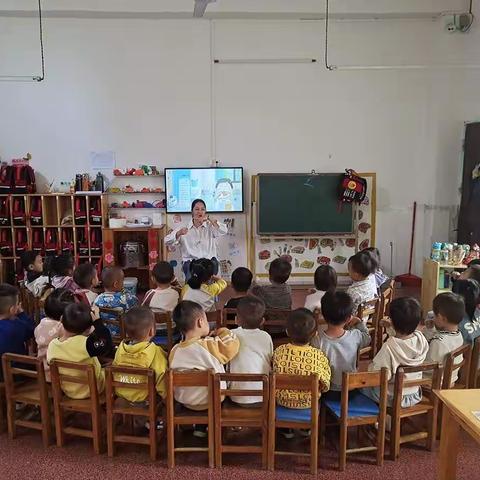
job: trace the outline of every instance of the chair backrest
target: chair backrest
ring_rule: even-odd
[[[220,328],[222,324],[222,311],[220,310],[213,310],[215,311],[206,312],[207,319],[209,323],[210,324],[214,324],[216,328]]]
[[[214,385],[215,401],[219,409],[221,407],[222,397],[226,396],[245,397],[247,396],[262,397],[263,406],[268,405],[269,395],[269,377],[265,374],[246,374],[224,373],[217,373],[214,377]],[[233,382],[237,383],[248,383],[257,382],[262,384],[261,388],[254,389],[222,388],[225,383],[226,381],[229,385]]]
[[[40,303],[38,298],[33,295],[33,293],[22,284],[19,289],[20,293],[19,298],[23,308],[29,317],[32,318],[36,325],[38,325],[40,318]]]
[[[99,397],[94,366],[90,364],[84,364],[57,360],[53,360],[50,365],[50,370],[53,395],[56,402],[61,402],[63,395],[62,383],[67,383],[87,386],[90,394],[90,398],[93,403],[99,403]]]
[[[358,318],[362,319],[366,319],[368,317],[367,321],[371,321],[374,326],[378,324],[378,315],[379,311],[380,299],[376,298],[369,301],[364,302],[359,305],[357,313]]]
[[[396,415],[400,412],[403,393],[404,388],[426,386],[432,391],[440,389],[442,368],[438,363],[432,362],[434,363],[427,363],[417,366],[398,366],[395,376],[394,393],[392,406],[393,414]],[[422,374],[421,378],[409,380],[405,376],[409,374]],[[434,397],[432,401],[436,401],[436,396],[432,396]]]
[[[265,321],[262,328],[266,331],[273,330],[277,332],[281,330],[284,331],[286,328],[288,318],[292,310],[272,309],[266,309],[264,316]]]
[[[341,418],[346,421],[349,417],[348,412],[349,397],[350,391],[366,387],[378,387],[380,390],[379,415],[385,415],[387,404],[388,382],[388,374],[386,368],[382,368],[380,371],[368,372],[358,372],[354,373],[348,372],[343,372],[342,380],[341,403]]]
[[[5,388],[7,396],[14,395],[17,387],[19,385],[15,380],[15,376],[27,377],[34,380],[38,383],[40,394],[43,400],[47,401],[48,397],[47,388],[47,383],[45,378],[44,365],[43,360],[36,357],[6,353],[2,357],[2,362]],[[28,366],[33,368],[25,368]]]
[[[236,320],[237,310],[233,308],[223,308],[222,313],[221,326],[226,327],[232,327],[236,326]]]
[[[442,385],[442,389],[457,388],[468,388],[469,375],[470,371],[471,352],[471,345],[465,344],[446,355]],[[456,372],[458,373],[458,377],[456,381],[453,381],[453,377]],[[458,360],[462,357],[461,361]]]
[[[379,315],[379,319],[385,318],[389,315],[389,311],[390,303],[392,302],[394,294],[394,280],[391,280],[387,288],[381,292],[381,305]]]
[[[477,337],[474,344],[471,357],[470,372],[470,379],[469,384],[470,388],[478,388],[478,380],[480,376],[480,337]]]
[[[143,368],[119,366],[109,366],[105,368],[106,380],[106,398],[107,406],[114,408],[113,407],[116,389],[145,390],[147,394],[149,405],[156,405],[155,375],[153,370],[148,368]]]
[[[125,332],[124,323],[123,319],[124,313],[123,309],[119,308],[99,307],[100,318],[107,327],[110,325],[118,329],[120,333],[117,335],[112,335],[112,339],[115,344],[119,344],[125,337]]]
[[[167,351],[169,352],[173,348],[174,342],[174,330],[171,312],[166,312],[162,310],[151,308],[152,312],[154,313],[156,328],[165,325],[167,334]]]

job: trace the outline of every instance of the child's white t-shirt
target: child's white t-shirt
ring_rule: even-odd
[[[304,308],[305,308],[313,312],[316,309],[321,309],[321,300],[325,294],[327,292],[319,290],[316,290],[315,293],[314,293],[307,295],[305,302]]]
[[[246,329],[239,327],[233,330],[240,342],[240,347],[237,356],[230,361],[230,373],[257,374],[269,374],[271,367],[271,363],[273,352],[273,343],[269,334],[263,330],[257,329]],[[231,382],[230,389],[247,390],[262,390],[262,383],[258,382]],[[244,396],[236,397],[235,396],[230,398],[236,403],[245,404],[257,403],[262,401],[262,397],[257,397],[253,396],[249,397]]]
[[[159,309],[170,312],[175,308],[178,303],[179,299],[179,293],[171,287],[169,287],[165,289],[157,289],[149,291],[145,296],[145,300],[151,295],[152,295],[149,302],[149,308]],[[151,292],[155,292],[152,294]]]

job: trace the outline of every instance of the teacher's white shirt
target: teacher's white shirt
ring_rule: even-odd
[[[181,249],[182,257],[183,262],[201,258],[206,258],[210,259],[217,256],[216,242],[216,238],[224,235],[228,232],[228,228],[225,224],[218,222],[219,228],[214,227],[210,222],[204,222],[200,227],[195,227],[191,219],[187,226],[188,230],[187,234],[180,236],[177,241],[176,236],[177,232],[183,228],[183,225],[177,228],[167,235],[164,240],[166,245],[180,245]]]

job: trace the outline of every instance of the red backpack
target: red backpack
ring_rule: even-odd
[[[86,226],[85,229],[78,229],[77,232],[77,240],[79,256],[87,256],[89,255],[88,234],[88,229]]]
[[[339,188],[340,192],[340,201],[346,203],[351,203],[356,202],[360,204],[365,198],[367,191],[367,181],[363,178],[358,175],[354,170],[350,169],[346,169],[346,173],[342,176],[342,180]]]
[[[0,168],[0,194],[7,194],[12,193],[13,189],[13,183],[14,179],[13,172],[13,168],[11,165],[3,164]]]
[[[12,243],[11,233],[10,229],[1,229],[0,232],[0,254],[4,256],[12,256],[13,254]]]
[[[16,225],[22,225],[20,226],[26,225],[26,221],[25,202],[24,197],[13,197],[13,209],[12,207],[13,223]]]
[[[92,224],[101,225],[102,221],[101,203],[101,199],[98,197],[94,197],[89,199],[90,200],[89,205],[90,223]]]
[[[42,202],[40,197],[33,197],[31,201],[31,203],[30,220],[33,225],[41,225],[42,223]]]
[[[100,228],[92,228],[91,231],[90,248],[92,257],[93,256],[101,256],[102,252],[102,233]]]
[[[78,224],[85,224],[87,220],[86,203],[86,202],[85,198],[79,197],[75,197],[74,206],[74,213],[75,223]]]
[[[9,209],[10,201],[9,203],[10,198],[8,197],[0,197],[0,225],[2,226],[6,226],[11,224]]]
[[[58,238],[58,232],[56,228],[47,228],[45,234],[45,255],[56,255],[59,249]]]
[[[32,238],[32,250],[36,253],[42,255],[44,255],[44,247],[43,230],[41,229],[33,229]]]
[[[71,229],[66,228],[68,229],[62,229],[62,248],[61,246],[62,253],[66,254],[71,253],[72,255],[74,251],[73,230]]]
[[[17,255],[22,253],[23,252],[28,249],[28,238],[26,229],[17,229],[15,233],[15,248]]]
[[[33,169],[30,165],[26,164],[22,164],[18,165],[13,165],[13,187],[14,193],[29,194],[36,193],[36,187],[35,174]]]

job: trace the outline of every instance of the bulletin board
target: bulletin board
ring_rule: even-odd
[[[224,223],[228,226],[228,233],[224,236],[218,237],[217,242],[217,252],[220,265],[219,273],[225,280],[230,281],[231,274],[235,268],[248,266],[248,246],[247,217],[245,213],[242,214],[224,213],[222,214],[212,214],[212,217]],[[179,246],[166,246],[167,260],[173,265],[177,279],[183,280],[182,264],[182,260]],[[167,232],[182,226],[187,225],[191,218],[191,214],[170,214],[166,216],[167,218]]]
[[[250,267],[255,277],[259,280],[267,278],[269,266],[272,260],[283,256],[292,262],[292,283],[299,282],[312,278],[317,267],[322,264],[332,265],[339,275],[348,276],[348,258],[358,251],[375,245],[376,199],[376,173],[360,173],[359,175],[367,180],[367,195],[362,204],[353,206],[353,233],[340,235],[290,236],[257,235],[256,205],[259,189],[258,176],[252,176],[252,203],[250,223]],[[309,214],[314,215],[315,211],[312,207]]]

